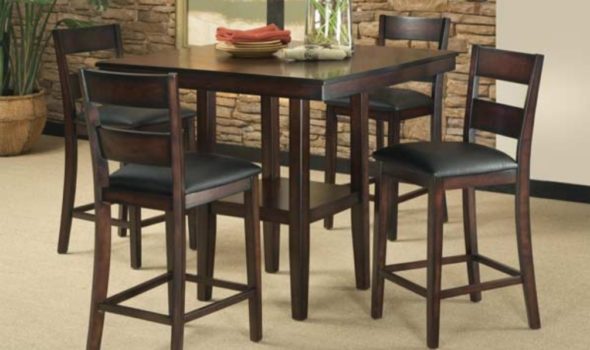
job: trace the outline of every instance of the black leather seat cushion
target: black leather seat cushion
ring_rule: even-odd
[[[434,143],[430,142],[416,142],[396,145],[378,150],[372,155],[375,159],[382,162],[389,163],[385,168],[406,167],[413,171],[419,171],[437,177],[463,176],[507,170],[516,168],[517,164],[513,158],[498,150],[473,143],[453,142]]]
[[[369,94],[369,99],[370,109],[375,110],[395,112],[426,106],[431,106],[433,103],[431,97],[415,91],[406,89],[390,88],[381,88]],[[342,107],[349,107],[349,97],[326,101],[326,104]]]
[[[193,193],[224,185],[256,175],[262,171],[260,167],[247,161],[214,154],[208,154],[186,153],[185,158],[185,185],[186,193]],[[110,179],[111,188],[162,194],[171,194],[173,184],[171,167],[164,167],[134,164],[128,164],[111,174]]]
[[[149,125],[155,125],[169,122],[170,119],[169,114],[167,109],[140,108],[112,105],[105,105],[98,108],[100,117],[101,123],[105,125],[121,126],[121,127],[133,129]],[[196,112],[188,108],[181,108],[180,113],[183,119],[195,116]],[[79,113],[77,117],[81,121],[85,122],[83,113]]]

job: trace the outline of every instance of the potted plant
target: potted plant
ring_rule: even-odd
[[[39,86],[39,74],[42,63],[42,57],[50,39],[49,20],[56,4],[57,0],[0,0],[0,152],[0,156],[18,155],[29,150],[41,134],[45,124],[47,112],[45,93]],[[100,9],[104,6],[106,0],[89,0]]]

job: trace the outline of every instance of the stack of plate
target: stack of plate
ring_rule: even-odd
[[[228,53],[235,57],[250,58],[269,57],[279,50],[287,46],[279,40],[274,40],[272,41],[250,42],[235,42],[237,43],[221,42],[217,43],[216,47],[217,49]]]

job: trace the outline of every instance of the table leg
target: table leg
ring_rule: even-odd
[[[369,215],[369,182],[368,169],[369,165],[368,160],[368,115],[369,111],[368,96],[367,92],[351,96],[351,190],[360,194],[360,202],[352,207],[352,225],[353,247],[355,269],[356,285],[357,289],[368,289],[370,285],[369,240],[369,228],[370,224]]]
[[[216,139],[216,95],[215,91],[199,90],[197,92],[197,150],[200,152],[213,152],[215,147]]]
[[[297,320],[303,320],[307,319],[310,251],[310,223],[309,219],[310,205],[310,180],[309,176],[310,144],[309,136],[310,130],[310,121],[309,100],[290,99],[289,108],[289,220],[289,241],[292,317]]]
[[[207,277],[212,277],[213,268],[215,256],[215,244],[216,218],[210,204],[200,206],[195,209],[195,215],[190,214],[190,217],[196,216],[199,223],[198,228],[206,231],[202,233],[205,236],[197,240],[199,233],[195,231],[195,236],[190,240],[195,242],[200,241],[204,246],[198,247],[198,265],[197,269],[198,273]],[[214,151],[216,140],[216,93],[212,91],[198,90],[197,93],[197,151],[205,153],[209,153]],[[212,288],[208,286],[198,286],[198,299],[205,301],[211,299],[211,292]]]
[[[278,198],[279,182],[277,181],[280,177],[280,140],[279,117],[279,99],[275,97],[262,96],[261,101],[262,157],[262,204],[268,206],[272,206],[274,201]],[[277,272],[279,269],[280,245],[280,224],[271,222],[263,222],[264,246],[264,254],[265,268],[266,272]]]

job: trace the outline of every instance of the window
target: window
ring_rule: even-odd
[[[188,0],[185,12],[185,27],[178,30],[185,38],[184,43],[190,45],[203,45],[215,43],[215,32],[218,26],[222,26],[231,28],[244,29],[262,26],[268,23],[275,23],[280,26],[284,22],[285,28],[291,30],[293,40],[303,40],[305,8],[306,0]],[[182,15],[182,11],[178,13]],[[178,24],[182,26],[182,22]]]

